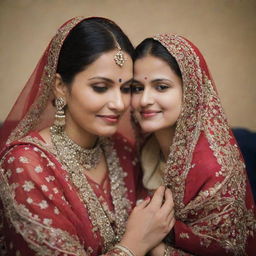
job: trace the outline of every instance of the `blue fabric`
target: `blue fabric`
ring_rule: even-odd
[[[256,132],[253,132],[243,128],[233,128],[232,130],[237,141],[245,161],[247,173],[251,185],[254,198],[254,199],[256,203]]]

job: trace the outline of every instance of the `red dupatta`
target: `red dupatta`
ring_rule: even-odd
[[[50,125],[53,121],[55,110],[52,104],[54,98],[52,88],[53,83],[54,83],[59,54],[60,50],[65,39],[71,30],[79,23],[86,18],[81,17],[75,17],[62,25],[57,32],[49,44],[28,81],[19,96],[0,130],[0,149],[2,149],[4,145],[23,137],[28,134],[32,130],[40,130]]]
[[[25,255],[98,255],[105,252],[109,255],[125,255],[118,247],[106,252],[112,246],[114,242],[112,233],[108,232],[112,224],[111,216],[104,221],[100,221],[107,216],[103,213],[98,222],[107,229],[95,228],[95,221],[87,211],[85,202],[81,200],[77,191],[82,179],[76,179],[77,183],[69,180],[67,168],[63,167],[56,156],[38,136],[38,131],[51,125],[54,119],[55,109],[52,104],[54,98],[53,87],[60,50],[65,39],[73,28],[86,18],[78,17],[70,20],[60,27],[48,46],[0,130],[0,154],[1,158],[0,179],[0,187],[3,192],[1,196],[6,216],[11,225],[6,227],[2,225],[1,217],[0,229],[9,230],[0,235],[0,244],[2,235],[11,240],[8,248],[16,255],[21,254],[18,249],[15,253],[14,246],[19,247]],[[110,141],[114,142],[106,152],[106,158],[109,162],[107,167],[112,170],[116,178],[110,177],[106,178],[107,190],[101,189],[91,181],[92,187],[96,187],[94,199],[105,207],[108,205],[114,209],[116,219],[115,225],[120,227],[120,230],[125,228],[123,222],[127,217],[130,211],[130,205],[134,206],[137,186],[136,169],[136,161],[133,150],[126,139],[116,135]],[[89,191],[82,187],[83,191]],[[118,201],[113,199],[118,197]],[[94,214],[94,218],[99,215]],[[0,201],[0,209],[2,205]]]
[[[256,226],[254,202],[247,179],[243,160],[222,108],[214,83],[203,56],[195,46],[185,38],[175,35],[163,34],[153,38],[158,41],[175,57],[182,73],[183,87],[183,104],[181,113],[178,119],[175,134],[163,175],[163,181],[165,185],[170,185],[174,197],[176,218],[175,231],[175,247],[195,255],[243,255],[255,253],[255,234]],[[173,255],[181,255],[178,250],[173,249]]]

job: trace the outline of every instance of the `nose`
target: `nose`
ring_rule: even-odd
[[[123,97],[121,92],[119,91],[121,90],[117,90],[115,94],[112,95],[112,98],[110,102],[109,103],[109,108],[116,111],[120,112],[124,111],[125,107],[125,105]]]
[[[154,99],[152,93],[149,89],[145,88],[142,94],[140,102],[141,107],[147,107],[145,106],[152,105],[154,103]]]

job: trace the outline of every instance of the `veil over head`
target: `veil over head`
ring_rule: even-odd
[[[256,229],[255,208],[245,172],[245,166],[239,149],[229,126],[213,81],[205,60],[198,48],[185,38],[177,35],[161,34],[153,38],[162,44],[176,60],[182,73],[183,89],[183,102],[181,112],[176,124],[175,133],[166,164],[163,168],[163,183],[171,188],[174,198],[176,219],[188,225],[191,229],[193,234],[200,237],[200,243],[207,248],[213,241],[217,241],[223,248],[234,253],[244,252],[247,239]],[[184,233],[183,238],[187,241],[189,235]],[[195,243],[186,249],[196,248]],[[227,228],[228,224],[233,228]],[[223,220],[228,219],[228,223]]]
[[[87,18],[81,17],[75,17],[65,23],[60,27],[43,54],[36,67],[26,84],[0,130],[0,149],[2,149],[5,144],[8,144],[17,139],[21,138],[27,134],[32,130],[40,130],[50,125],[53,121],[55,109],[52,104],[54,97],[52,88],[55,78],[56,71],[60,50],[65,39],[71,30],[79,23]]]

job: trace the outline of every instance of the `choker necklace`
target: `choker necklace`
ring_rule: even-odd
[[[120,164],[117,153],[112,141],[105,138],[101,138],[95,147],[88,151],[91,151],[97,148],[96,152],[100,151],[98,158],[99,162],[101,152],[104,153],[107,163],[111,190],[110,192],[113,200],[114,210],[113,212],[109,209],[106,203],[102,199],[98,198],[87,179],[86,175],[84,175],[84,167],[77,163],[77,160],[72,157],[74,149],[70,149],[70,145],[75,145],[75,149],[80,147],[67,137],[65,133],[57,127],[53,125],[50,129],[52,142],[53,142],[55,153],[63,167],[68,173],[69,178],[76,188],[87,210],[88,210],[89,218],[93,226],[92,230],[95,236],[98,231],[103,239],[103,251],[106,252],[122,239],[121,238],[125,232],[125,228],[128,217],[131,210],[131,204],[127,197],[127,189],[124,182],[125,174]],[[82,148],[83,152],[86,149]]]
[[[64,131],[64,130],[59,131],[58,127],[52,126],[50,129],[52,141],[57,151],[60,158],[66,163],[68,163],[76,166],[79,168],[81,165],[84,169],[88,170],[93,169],[97,166],[100,161],[100,159],[102,151],[101,144],[102,144],[100,140],[97,140],[97,142],[95,146],[91,149],[87,149],[80,146],[71,140]]]

